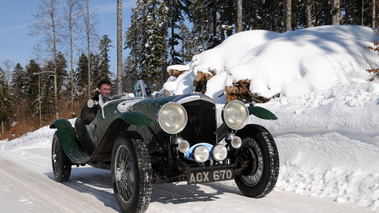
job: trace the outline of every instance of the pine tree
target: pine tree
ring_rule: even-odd
[[[123,87],[125,90],[125,91],[129,92],[133,91],[134,87],[134,85],[138,79],[137,73],[131,71],[135,68],[132,68],[136,65],[133,63],[132,64],[132,60],[129,56],[124,62],[123,69],[123,78],[122,83],[123,81]]]
[[[53,61],[48,61],[41,72],[39,78],[39,96],[37,104],[35,111],[38,112],[38,116],[40,121],[40,125],[46,124],[46,122],[54,118],[50,116],[53,114],[54,110],[54,93],[52,93],[54,86],[54,77],[51,73],[51,71],[55,69],[55,66]],[[56,68],[57,72],[59,71],[58,67]]]
[[[24,96],[23,89],[25,86],[24,77],[25,73],[24,69],[21,65],[20,63],[17,63],[13,71],[11,84],[12,86],[12,96],[14,96],[16,100],[22,100]]]
[[[185,1],[181,0],[165,0],[164,2],[167,6],[168,7],[168,11],[167,15],[169,32],[168,45],[170,49],[170,58],[168,63],[169,65],[176,64],[182,64],[183,62],[183,53],[177,50],[178,44],[179,46],[181,42],[182,44],[183,39],[180,34],[181,29],[184,19],[183,15],[185,10]],[[184,27],[187,29],[185,26]]]
[[[30,105],[26,112],[30,116],[36,115],[37,114],[38,104],[38,99],[39,93],[38,84],[39,80],[38,79],[38,75],[41,71],[40,67],[34,60],[30,60],[29,64],[27,65],[25,70],[26,70],[25,74],[23,77],[24,84],[23,91],[24,98],[26,99],[28,105],[29,103]]]
[[[82,53],[79,58],[77,64],[77,65],[74,76],[75,76],[74,83],[76,86],[74,89],[74,95],[75,99],[81,99],[86,96],[88,87],[87,88],[88,78],[88,57],[83,53]]]
[[[191,62],[192,58],[195,54],[196,49],[195,46],[195,45],[192,40],[192,35],[185,23],[181,21],[180,24],[180,29],[179,36],[181,39],[181,43],[179,43],[181,59],[182,63],[186,64],[187,63]]]
[[[6,79],[5,73],[0,67],[0,134],[4,133],[4,132],[8,126],[9,128],[13,114],[13,110],[11,105],[11,101],[12,101],[7,80]]]
[[[99,54],[95,54],[91,53],[91,70],[92,82],[91,89],[92,87],[95,91],[97,87],[97,83],[105,76],[102,74],[101,73],[101,62],[102,60],[100,55]],[[91,91],[91,96],[92,94],[92,92],[94,91]],[[107,74],[106,77],[108,77]]]
[[[12,75],[11,88],[11,93],[13,97],[12,104],[14,111],[15,119],[17,122],[19,117],[20,118],[24,117],[27,106],[26,102],[26,90],[25,92],[26,84],[25,79],[26,72],[22,66],[18,62],[14,68]]]
[[[99,58],[100,56],[99,72],[100,78],[109,78],[107,79],[111,78],[109,77],[111,73],[110,70],[109,61],[110,63],[108,52],[110,51],[110,47],[114,47],[110,44],[112,43],[111,39],[108,38],[108,35],[104,35],[102,39],[101,39],[98,48],[99,46]]]

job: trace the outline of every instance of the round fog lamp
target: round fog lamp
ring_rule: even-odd
[[[207,147],[201,145],[199,146],[198,146],[194,149],[193,154],[193,158],[194,158],[196,162],[201,163],[202,163],[206,162],[209,158],[209,151]]]
[[[242,143],[242,139],[240,137],[236,136],[234,136],[231,141],[231,146],[235,149],[239,149],[241,147]]]
[[[185,153],[189,150],[190,146],[189,142],[186,140],[181,140],[178,145],[178,149],[181,153]]]
[[[220,144],[219,144],[215,146],[214,146],[212,150],[212,155],[214,160],[218,161],[222,161],[225,160],[228,154],[228,152],[225,146]]]

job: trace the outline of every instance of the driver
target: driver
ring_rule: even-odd
[[[111,92],[111,83],[109,79],[103,79],[99,82],[97,90],[92,98],[88,100],[86,105],[82,108],[81,115],[81,120],[83,124],[87,125],[92,122],[92,121],[95,117],[100,107],[99,104],[99,99],[102,99],[103,103],[107,102],[109,99]]]

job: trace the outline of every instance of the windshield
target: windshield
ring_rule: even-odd
[[[133,92],[135,97],[147,97],[151,95],[151,91],[147,86],[142,80],[138,80],[134,86],[134,88]]]

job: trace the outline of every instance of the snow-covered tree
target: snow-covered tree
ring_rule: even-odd
[[[165,73],[166,60],[167,56],[166,49],[167,23],[167,18],[168,8],[158,0],[138,0],[134,9],[132,9],[131,24],[125,34],[125,44],[126,48],[130,49],[130,58],[135,65],[131,71],[137,73],[141,79],[160,79],[164,70]]]

